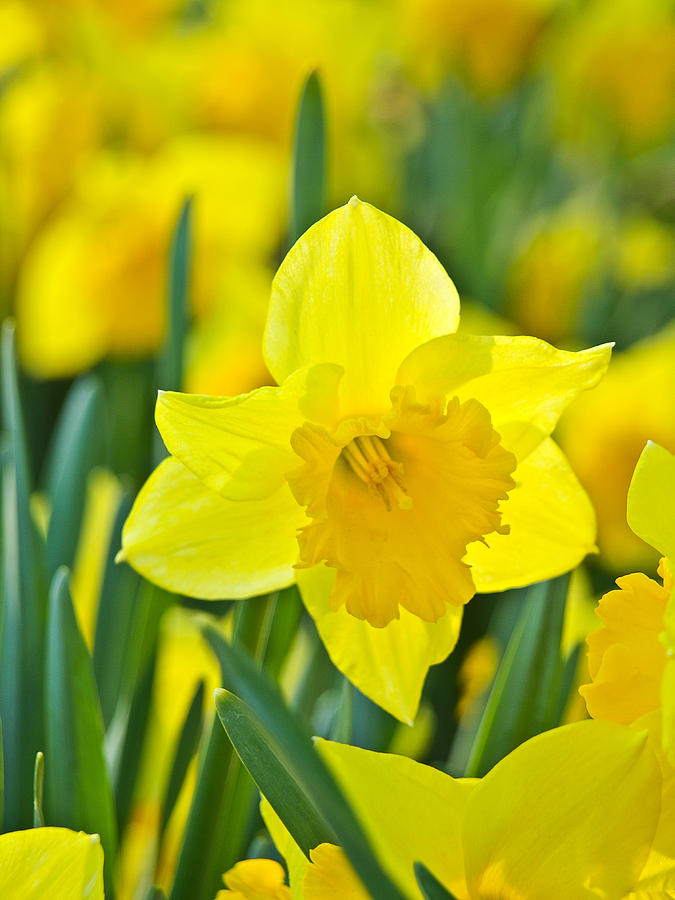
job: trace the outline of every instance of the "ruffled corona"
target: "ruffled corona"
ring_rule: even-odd
[[[349,614],[382,628],[399,615],[399,604],[428,623],[438,620],[445,612],[447,603],[461,607],[476,593],[469,566],[462,561],[468,544],[494,532],[504,533],[499,505],[514,485],[511,475],[517,464],[514,456],[502,447],[487,410],[477,400],[417,403],[413,388],[396,387],[391,393],[392,409],[379,423],[360,418],[343,421],[332,434],[322,426],[306,423],[295,431],[290,442],[304,464],[288,477],[291,490],[313,520],[299,532],[299,567],[310,567],[323,562],[337,571],[330,602],[334,610],[344,605]]]

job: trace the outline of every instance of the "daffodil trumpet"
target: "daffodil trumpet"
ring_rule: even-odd
[[[264,339],[264,360],[278,384],[236,397],[212,397],[166,392],[157,398],[156,421],[171,456],[159,466],[142,489],[124,529],[121,556],[151,580],[171,590],[203,598],[245,598],[297,583],[335,665],[374,701],[405,722],[414,718],[427,669],[447,657],[457,640],[463,607],[477,591],[499,591],[561,574],[595,549],[595,522],[591,504],[550,435],[560,415],[578,393],[595,385],[609,364],[610,344],[579,352],[560,351],[535,338],[458,336],[459,300],[454,285],[435,256],[405,226],[355,197],[308,230],[288,253],[274,280]]]

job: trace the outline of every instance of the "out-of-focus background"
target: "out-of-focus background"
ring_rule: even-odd
[[[453,277],[463,299],[466,330],[533,334],[568,348],[613,339],[619,352],[605,385],[580,403],[562,428],[564,445],[599,511],[601,549],[610,568],[642,562],[645,551],[623,525],[625,492],[634,461],[647,436],[671,446],[675,443],[675,368],[668,325],[675,311],[675,14],[672,0],[334,0],[273,4],[258,0],[4,0],[0,5],[0,291],[3,312],[15,314],[21,362],[28,377],[52,384],[36,393],[32,426],[44,443],[67,381],[84,370],[98,366],[112,395],[124,398],[115,413],[124,419],[113,461],[117,472],[144,475],[133,436],[144,424],[151,397],[126,389],[163,340],[167,246],[184,195],[195,197],[195,252],[192,298],[193,316],[183,388],[194,392],[234,394],[267,382],[259,345],[272,274],[288,244],[288,169],[298,92],[309,69],[318,69],[325,95],[329,150],[328,210],[355,193],[405,221],[434,249]]]
[[[191,312],[182,389],[201,393],[236,394],[269,382],[261,354],[261,337],[273,273],[291,242],[289,183],[298,96],[310,70],[317,71],[325,103],[328,180],[325,212],[357,194],[405,222],[435,251],[453,278],[462,298],[462,329],[472,333],[531,334],[570,350],[614,340],[615,357],[604,383],[575,403],[557,434],[597,510],[600,552],[574,580],[564,638],[570,648],[594,625],[588,597],[607,589],[615,575],[641,569],[653,575],[655,556],[625,525],[626,493],[634,466],[647,438],[675,451],[675,1],[663,0],[146,0],[0,0],[0,311],[14,316],[33,484],[32,513],[53,547],[69,513],[57,505],[69,433],[95,393],[105,407],[95,450],[83,460],[72,546],[54,550],[54,561],[73,565],[72,593],[79,625],[92,654],[104,725],[112,737],[122,715],[126,743],[106,751],[119,767],[113,781],[121,850],[116,870],[119,897],[136,897],[153,880],[170,885],[195,783],[201,704],[212,716],[211,689],[220,681],[217,665],[199,632],[200,616],[230,607],[152,598],[149,586],[112,560],[131,499],[159,456],[151,416],[156,389],[165,385],[156,361],[165,341],[170,242],[186,196],[193,197]],[[407,730],[357,696],[353,741],[437,761],[445,755],[476,699],[484,698],[518,609],[517,599],[478,598],[470,605],[459,649],[431,675],[416,728]],[[329,733],[336,706],[336,676],[308,623],[297,631],[284,675],[311,714],[314,733]],[[195,734],[175,791],[169,776],[178,735]],[[142,663],[132,661],[141,613],[149,636]],[[232,767],[231,791],[254,791]],[[243,838],[228,851],[233,862],[250,847]],[[485,630],[492,609],[501,619]]]

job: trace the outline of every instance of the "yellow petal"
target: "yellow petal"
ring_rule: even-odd
[[[393,619],[384,628],[377,628],[349,614],[343,606],[336,610],[331,609],[329,600],[336,572],[322,565],[309,569],[298,569],[297,580],[305,605],[313,617],[322,640],[333,662],[360,691],[401,721],[411,723],[416,714],[424,681],[429,667],[444,660],[455,646],[461,625],[462,607],[449,606],[442,617],[433,623],[426,622],[401,607],[399,619]]]
[[[371,900],[370,896],[358,878],[341,848],[331,844],[323,843],[310,851],[311,863],[307,868],[303,886],[304,900],[352,900]]]
[[[660,640],[668,595],[664,587],[640,572],[616,579],[619,590],[610,591],[601,598],[596,611],[605,626],[593,632],[587,637],[589,670],[593,683],[581,686],[579,691],[585,699],[589,713],[593,718],[600,718],[628,724],[661,705],[661,686],[666,660],[666,651]]]
[[[482,779],[470,798],[464,825],[464,844],[470,896],[485,898],[510,897],[528,900],[586,900],[591,896],[620,898],[633,888],[644,865],[657,827],[661,797],[661,773],[655,756],[648,744],[646,733],[603,721],[583,721],[541,734],[517,748]]]
[[[675,517],[672,513],[675,509],[675,456],[657,444],[649,441],[643,450],[635,469],[628,493],[627,517],[629,525],[636,535],[655,548],[664,556],[675,559]]]
[[[464,858],[461,835],[464,812],[478,782],[467,779],[455,779],[438,770],[403,757],[370,751],[322,740],[317,742],[317,748],[330,767],[365,829],[382,864],[406,894],[419,897],[413,867],[414,861],[421,861],[450,891],[465,897]]]
[[[661,637],[666,649],[667,659],[663,675],[661,692],[663,745],[666,757],[675,771],[675,592],[671,592],[665,615],[665,631]]]
[[[98,835],[91,835],[62,828],[48,827],[7,833],[0,836],[0,896],[6,900],[103,900],[103,853]]]
[[[239,598],[255,595],[287,586],[294,581],[293,562],[297,554],[296,529],[304,523],[304,515],[285,484],[265,500],[231,501],[210,490],[175,458],[169,458],[160,464],[142,488],[123,529],[120,559],[127,561],[145,577],[168,590],[206,599]]]
[[[238,863],[223,876],[227,890],[219,891],[216,900],[291,900],[291,891],[285,883],[285,873],[283,868],[277,861],[266,859],[248,859]]]
[[[156,422],[168,450],[211,489],[232,500],[257,500],[267,497],[283,484],[285,472],[295,462],[290,440],[291,433],[309,417],[330,418],[336,414],[336,390],[342,371],[336,366],[316,366],[295,374],[280,387],[264,387],[234,398],[163,392],[159,394],[156,407]]]
[[[469,545],[465,559],[472,567],[472,576],[478,592],[498,591],[531,583],[556,576],[576,566],[586,554],[595,552],[595,517],[590,501],[578,482],[562,452],[551,439],[546,439],[518,466],[513,475],[516,486],[501,505],[503,523],[511,528],[508,534],[495,533],[487,536],[485,544],[478,542]]]
[[[324,362],[336,363],[345,369],[343,392],[347,415],[373,414],[384,411],[399,363],[420,343],[457,329],[460,303],[454,285],[435,257],[406,226],[354,197],[346,205],[334,211],[308,230],[287,254],[274,280],[264,340],[265,361],[278,383],[302,366]]]
[[[308,863],[307,858],[297,845],[281,820],[266,799],[262,796],[260,804],[261,815],[275,846],[284,859],[288,871],[291,894],[293,900],[304,900],[303,883]]]
[[[455,394],[460,400],[472,398],[479,400],[490,412],[493,425],[501,435],[504,446],[522,459],[547,435],[551,433],[563,411],[579,393],[596,385],[608,367],[612,345],[608,344],[577,352],[561,351],[537,338],[504,336],[486,337],[455,334],[437,338],[415,349],[402,364],[397,375],[397,384],[415,386],[422,399]]]

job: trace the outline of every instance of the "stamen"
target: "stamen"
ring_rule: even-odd
[[[403,476],[403,465],[392,460],[383,441],[377,435],[366,435],[355,438],[343,449],[343,455],[354,473],[382,500],[389,512],[394,504],[401,509],[409,509],[412,505]]]

